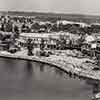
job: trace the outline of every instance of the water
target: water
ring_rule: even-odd
[[[92,93],[91,86],[88,85],[84,82],[86,81],[80,81],[79,79],[75,79],[69,78],[69,76],[57,69],[52,66],[35,62],[31,62],[20,60],[14,60],[10,59],[0,58],[0,100],[91,100],[90,98]]]

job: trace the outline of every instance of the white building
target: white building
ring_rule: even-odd
[[[49,45],[56,46],[56,40],[59,39],[59,35],[55,34],[51,34],[50,32],[50,34],[46,33],[45,34],[33,33],[22,33],[21,32],[20,37],[18,41],[21,43],[26,43],[26,41],[30,38],[33,40],[36,45],[39,45],[40,44],[42,39],[44,40],[46,45]]]

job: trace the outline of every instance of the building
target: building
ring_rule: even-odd
[[[56,44],[56,40],[60,38],[58,37],[61,35],[57,34],[53,33],[54,34],[49,33],[51,34],[46,33],[42,34],[36,33],[21,33],[20,36],[19,40],[18,38],[19,43],[24,44],[26,44],[26,41],[30,38],[33,40],[36,47],[41,44],[41,40],[43,39],[45,43],[45,46],[46,44],[48,48],[55,48]]]

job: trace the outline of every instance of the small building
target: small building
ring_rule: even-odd
[[[92,49],[96,49],[97,47],[97,38],[95,36],[91,35],[87,35],[86,34],[85,39],[86,48]]]
[[[91,43],[97,40],[96,39],[95,37],[91,35],[87,35],[85,38],[86,43]]]

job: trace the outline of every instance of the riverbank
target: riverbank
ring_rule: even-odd
[[[91,70],[95,67],[97,66],[95,65],[93,60],[89,59],[90,58],[76,57],[71,55],[67,55],[71,53],[67,50],[68,51],[58,51],[60,52],[56,51],[54,53],[56,54],[53,54],[48,57],[44,57],[33,55],[35,56],[27,56],[27,51],[25,50],[23,51],[21,51],[14,54],[9,53],[5,51],[0,51],[0,57],[10,58],[15,59],[25,60],[34,61],[45,63],[52,65],[53,65],[58,68],[71,75],[74,75],[80,78],[89,79],[100,81],[100,71],[97,71]]]

